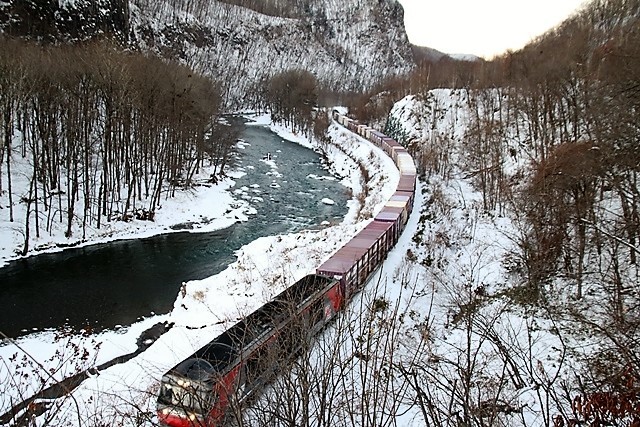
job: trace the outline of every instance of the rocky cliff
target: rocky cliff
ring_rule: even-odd
[[[265,80],[284,69],[301,68],[312,72],[325,87],[341,91],[357,91],[368,88],[387,77],[408,72],[413,66],[411,47],[404,30],[402,6],[395,0],[296,0],[285,7],[276,0],[264,1],[259,9],[248,0],[206,1],[200,0],[32,0],[0,1],[0,25],[7,33],[45,40],[80,40],[108,36],[135,48],[155,52],[165,57],[176,58],[220,81],[227,97],[234,106],[246,105],[258,96]]]

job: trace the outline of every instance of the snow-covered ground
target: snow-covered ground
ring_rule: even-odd
[[[508,217],[485,212],[481,196],[456,168],[469,119],[464,92],[441,91],[431,93],[426,102],[411,96],[396,104],[392,113],[409,137],[445,148],[453,166],[426,172],[426,179],[418,183],[414,211],[400,240],[366,289],[354,301],[350,315],[362,323],[361,310],[371,309],[371,302],[378,302],[382,312],[373,314],[383,320],[363,326],[378,339],[387,339],[390,361],[382,361],[375,368],[391,369],[401,365],[416,381],[407,381],[397,370],[392,389],[399,393],[385,398],[387,425],[408,426],[452,424],[462,407],[487,421],[499,416],[501,425],[549,425],[557,412],[559,395],[553,390],[561,383],[570,391],[574,358],[567,350],[573,343],[537,307],[514,304],[509,294],[514,288],[508,269],[509,254],[514,251],[516,228]],[[47,367],[65,366],[52,374],[56,379],[136,349],[136,340],[141,332],[158,322],[172,322],[176,325],[136,358],[103,371],[82,383],[71,398],[62,402],[63,412],[54,416],[76,426],[79,419],[101,418],[128,425],[133,414],[150,416],[150,421],[138,420],[139,425],[152,425],[160,375],[228,326],[301,277],[309,273],[368,222],[357,213],[375,213],[395,189],[399,175],[394,165],[379,149],[335,124],[329,133],[342,149],[327,145],[327,157],[355,194],[343,223],[318,231],[260,238],[239,250],[236,261],[217,276],[186,283],[170,314],[147,319],[126,328],[89,337],[61,337],[52,343],[53,333],[19,339],[21,349],[9,344],[0,348],[0,382],[16,381],[0,399],[0,410],[8,409],[12,399],[28,395],[40,385],[17,374],[33,369],[32,363],[22,361],[24,349]],[[351,369],[345,385],[351,389],[334,403],[336,413],[354,408],[369,396],[362,375],[376,363],[374,354],[355,353],[360,336],[347,346],[352,353],[344,361],[365,364]],[[351,157],[364,162],[371,177],[369,195],[362,210],[355,201],[362,191],[359,170]],[[279,127],[279,135],[306,144],[310,142]],[[88,355],[85,359],[73,358],[74,363],[60,362],[68,355],[82,353],[85,347]],[[422,412],[418,396],[429,397],[430,408],[436,412]],[[581,342],[573,347],[588,353],[589,343]],[[444,424],[433,421],[437,416],[450,416]],[[335,425],[366,425],[348,420]],[[265,125],[269,118],[261,117],[256,124]]]
[[[238,251],[237,260],[221,273],[209,278],[186,283],[171,313],[148,318],[130,326],[88,337],[45,332],[32,335],[10,342],[4,341],[0,349],[0,384],[7,384],[0,399],[0,413],[4,413],[14,404],[42,389],[44,385],[57,381],[83,370],[136,350],[139,334],[158,322],[170,322],[175,325],[148,349],[128,362],[110,368],[85,381],[73,394],[73,400],[80,402],[83,417],[106,416],[109,411],[132,411],[134,402],[145,412],[153,412],[158,384],[164,372],[232,324],[305,275],[310,273],[368,222],[357,217],[360,212],[376,213],[395,190],[398,180],[398,172],[391,160],[377,147],[334,124],[330,129],[330,137],[339,144],[326,146],[325,150],[334,170],[346,178],[344,184],[351,188],[354,196],[347,215],[341,224],[323,230],[260,238]],[[145,235],[163,230],[174,221],[181,223],[190,219],[212,199],[219,205],[221,200],[237,205],[228,192],[230,181],[216,187],[208,188],[201,193],[180,198],[174,202],[175,215],[165,203],[158,226],[139,229],[120,230],[118,237]],[[371,179],[366,183],[371,189],[362,209],[356,200],[362,189],[360,171],[354,158],[366,165]],[[314,143],[279,126],[272,126],[273,130],[284,138],[312,147]],[[209,230],[216,224],[223,226],[228,225],[226,206],[217,206],[221,221],[213,221],[198,230]],[[270,124],[268,116],[254,117],[256,126]],[[68,407],[56,416],[59,422],[68,418]],[[51,376],[44,373],[44,369],[52,372]]]

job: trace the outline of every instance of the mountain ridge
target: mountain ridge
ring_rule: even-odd
[[[0,4],[0,27],[6,34],[55,43],[72,41],[81,42],[97,38],[115,39],[128,48],[154,53],[168,59],[176,59],[217,80],[221,85],[230,107],[251,106],[255,104],[266,81],[275,74],[291,69],[304,69],[315,75],[323,88],[338,92],[363,91],[389,77],[406,74],[414,68],[413,54],[404,27],[402,6],[396,0],[299,0],[299,17],[273,16],[239,5],[243,1],[161,0],[98,0],[93,2],[86,0],[48,1],[23,3],[15,0]]]

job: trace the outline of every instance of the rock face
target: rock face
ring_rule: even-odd
[[[229,98],[248,101],[260,91],[265,79],[283,70],[298,68],[312,72],[323,85],[335,90],[361,90],[367,88],[386,77],[409,71],[413,65],[411,48],[404,30],[402,7],[394,0],[313,0],[307,4],[299,17],[269,16],[245,7],[212,1],[194,15],[172,7],[151,9],[142,7],[132,10],[132,26],[141,45],[164,55],[177,56],[197,69],[222,81]]]
[[[129,0],[10,0],[0,2],[0,31],[13,36],[33,39],[43,42],[78,41],[109,35],[121,42],[124,42],[129,31]]]
[[[286,14],[283,7],[271,14],[262,13],[248,7],[250,0],[217,1],[187,0],[36,0],[29,2],[13,0],[0,3],[0,24],[5,32],[47,40],[52,39],[80,40],[108,34],[132,47],[154,52],[166,57],[175,58],[220,81],[228,99],[237,106],[246,105],[258,96],[265,80],[276,73],[293,68],[305,69],[313,73],[323,85],[331,89],[345,91],[366,89],[385,78],[410,71],[413,66],[411,47],[404,30],[402,6],[395,0],[297,0]]]

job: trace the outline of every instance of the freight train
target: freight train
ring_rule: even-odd
[[[318,267],[315,274],[306,276],[221,334],[163,375],[157,402],[157,415],[161,424],[176,427],[206,426],[211,427],[223,425],[233,414],[237,414],[242,404],[277,373],[280,361],[291,360],[304,342],[315,334],[342,310],[355,293],[360,290],[396,243],[405,226],[412,210],[416,186],[416,169],[412,158],[404,147],[393,139],[334,110],[332,114],[334,120],[346,128],[377,145],[392,159],[401,173],[397,189],[374,219],[348,242]]]

